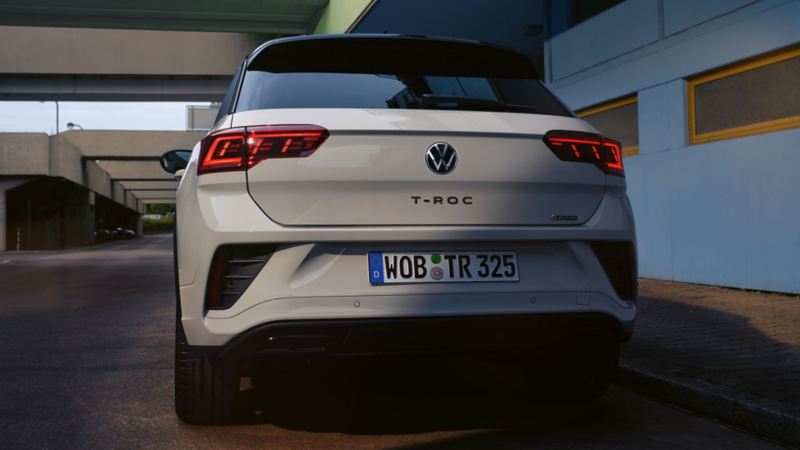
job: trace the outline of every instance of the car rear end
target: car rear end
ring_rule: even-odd
[[[178,192],[178,254],[181,329],[189,346],[200,348],[215,361],[253,362],[279,358],[441,352],[458,352],[530,360],[532,354],[558,355],[599,339],[607,343],[615,363],[617,344],[629,338],[635,318],[636,272],[634,221],[626,194],[620,146],[575,117],[538,82],[531,62],[516,52],[472,42],[411,37],[366,35],[284,39],[266,44],[251,54],[237,73],[214,129],[195,149]]]

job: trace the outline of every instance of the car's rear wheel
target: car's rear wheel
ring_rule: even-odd
[[[193,424],[216,425],[229,423],[234,419],[239,388],[239,379],[237,367],[224,361],[214,360],[204,356],[193,354],[191,347],[187,344],[185,334],[178,323],[176,337],[175,360],[175,412],[182,421]]]
[[[222,361],[215,361],[195,351],[189,345],[181,321],[182,314],[178,281],[177,250],[177,233],[173,233],[173,240],[176,304],[174,378],[174,404],[176,413],[182,421],[193,424],[222,424],[230,422],[234,417],[239,388],[238,368]]]

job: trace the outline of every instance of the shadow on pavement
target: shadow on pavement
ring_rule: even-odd
[[[622,361],[633,362],[659,372],[703,380],[737,390],[750,395],[787,403],[800,411],[800,332],[796,325],[800,320],[800,300],[793,297],[672,283],[650,282],[646,294],[640,298],[636,329],[631,342],[623,348]],[[655,290],[662,285],[677,290],[662,296],[653,295]]]
[[[552,430],[588,416],[602,415],[602,404],[582,405],[540,402],[527,386],[520,368],[462,358],[405,358],[391,360],[381,359],[319,363],[276,374],[258,383],[256,387],[242,392],[242,421],[246,423],[267,423],[294,430],[359,434],[409,434],[448,430],[523,429],[528,433]]]
[[[173,347],[175,317],[170,236],[154,236],[85,250],[11,255],[8,263],[0,266],[0,400],[0,448],[395,448],[403,446],[477,448],[695,448],[699,447],[764,448],[765,443],[614,386],[600,401],[585,408],[539,403],[527,385],[519,368],[467,359],[392,359],[303,366],[271,377],[255,389],[245,390],[240,426],[201,427],[182,424],[173,411]]]

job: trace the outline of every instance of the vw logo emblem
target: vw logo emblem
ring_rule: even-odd
[[[436,142],[429,146],[427,150],[425,159],[428,167],[434,173],[442,175],[450,173],[455,168],[458,159],[456,151],[450,144],[443,142]]]

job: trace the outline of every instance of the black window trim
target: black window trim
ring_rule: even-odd
[[[236,81],[236,85],[235,92],[233,100],[230,105],[227,114],[231,114],[237,110],[238,103],[243,82],[244,77],[247,71],[248,58],[245,58],[240,67],[241,68],[238,79]]]

